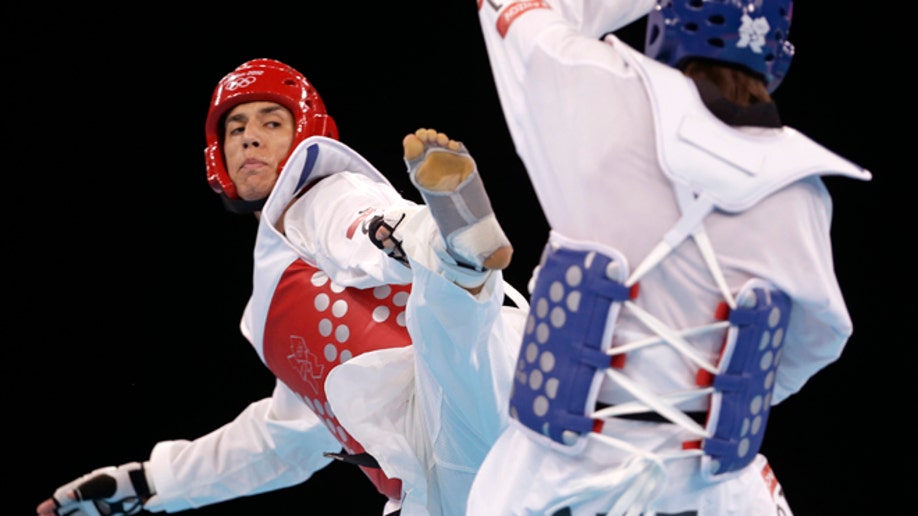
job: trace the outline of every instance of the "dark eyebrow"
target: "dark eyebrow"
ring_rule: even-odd
[[[223,125],[227,125],[232,122],[244,122],[247,118],[246,114],[238,113],[226,118]]]
[[[269,114],[279,110],[286,109],[280,105],[273,105],[262,108],[258,110],[258,114],[263,115]],[[232,116],[227,118],[224,123],[237,122],[242,122],[246,120],[247,116],[241,113],[237,113]]]
[[[260,115],[261,114],[268,114],[278,110],[285,109],[283,106],[279,105],[274,105],[272,106],[266,107],[259,110]]]

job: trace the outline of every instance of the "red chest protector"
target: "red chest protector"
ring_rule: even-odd
[[[369,289],[345,288],[333,284],[325,273],[301,260],[296,260],[284,272],[274,292],[265,325],[263,352],[266,364],[274,375],[302,397],[303,401],[319,416],[350,454],[363,453],[364,449],[340,424],[331,410],[325,390],[325,381],[333,367],[367,351],[407,346],[411,343],[405,324],[405,311],[410,285],[386,285]],[[360,467],[381,493],[397,501],[401,495],[401,480],[388,478],[379,468]]]

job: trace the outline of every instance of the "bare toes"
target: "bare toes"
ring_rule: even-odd
[[[417,133],[406,135],[403,141],[404,157],[409,160],[413,160],[420,156],[423,152],[425,144],[422,138]]]

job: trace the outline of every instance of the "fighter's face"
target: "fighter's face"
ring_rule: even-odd
[[[226,115],[223,150],[226,168],[240,198],[249,201],[264,199],[269,195],[274,186],[280,171],[280,165],[290,151],[295,132],[293,116],[289,110],[277,103],[265,101],[257,101],[239,104]]]

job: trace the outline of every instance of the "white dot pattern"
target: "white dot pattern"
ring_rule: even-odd
[[[567,310],[574,312],[578,311],[581,297],[580,291],[571,291],[567,297]]]
[[[316,287],[324,286],[328,282],[329,278],[324,272],[320,271],[316,271],[311,277],[311,284]]]
[[[350,335],[350,331],[348,325],[341,324],[336,328],[335,333],[336,340],[341,343],[346,343]]]
[[[527,362],[531,363],[535,362],[538,356],[539,350],[538,346],[534,343],[530,342],[526,347],[526,358]]]
[[[379,323],[383,322],[389,318],[390,312],[390,308],[384,305],[380,305],[374,309],[372,313],[372,317],[374,322]]]
[[[530,388],[534,390],[538,390],[541,388],[544,377],[543,373],[540,370],[536,369],[532,371],[529,377],[529,384]]]
[[[390,285],[384,285],[373,288],[373,294],[376,299],[384,299],[388,297],[391,293],[392,289]]]
[[[560,282],[554,282],[550,289],[549,297],[552,302],[555,303],[559,302],[562,298],[564,294],[564,288]]]
[[[278,298],[272,301],[266,323],[264,350],[266,364],[282,381],[299,394],[304,403],[317,415],[347,450],[364,450],[348,434],[333,413],[324,391],[326,375],[335,367],[364,352],[382,348],[404,346],[410,343],[405,324],[406,318],[405,312],[410,286],[385,285],[365,290],[346,288],[331,281],[326,274],[300,261],[288,268],[276,288]]]
[[[318,328],[319,334],[324,337],[328,337],[332,333],[333,326],[332,322],[328,319],[323,319],[319,321]]]
[[[540,367],[543,371],[547,372],[551,372],[555,364],[555,360],[554,356],[550,351],[546,351],[541,355],[540,360]]]
[[[537,416],[542,417],[547,413],[549,405],[548,399],[544,396],[540,395],[541,396],[537,396],[533,405],[533,411]]]
[[[551,399],[555,399],[557,396],[559,385],[559,380],[556,378],[550,378],[546,383],[545,394]]]
[[[579,285],[582,280],[582,276],[583,276],[581,268],[578,266],[573,266],[569,268],[565,277],[567,283],[571,288],[575,288]]]
[[[719,391],[722,398],[718,425],[714,437],[704,444],[704,449],[716,459],[712,463],[715,474],[739,469],[751,462],[761,445],[763,439],[770,408],[777,368],[780,362],[782,342],[790,309],[790,299],[781,292],[752,289],[741,296],[736,310],[737,320],[745,321],[743,314],[751,314],[748,322],[739,323],[734,350],[724,378],[733,378],[734,382],[728,390]],[[719,385],[717,377],[714,384],[716,389]]]
[[[561,328],[564,326],[566,319],[566,314],[564,309],[560,306],[553,309],[551,313],[550,323],[553,328]]]
[[[332,306],[332,314],[337,318],[341,318],[345,316],[347,312],[347,302],[343,300],[337,300]]]
[[[553,249],[544,258],[538,269],[538,277],[533,285],[531,302],[511,395],[511,414],[528,427],[558,442],[572,444],[583,434],[592,430],[592,421],[586,411],[587,398],[596,372],[608,366],[609,360],[601,348],[601,338],[606,322],[605,316],[611,303],[627,299],[628,289],[606,276],[607,272],[618,273],[618,267],[607,267],[612,262],[608,257],[591,252]]]

